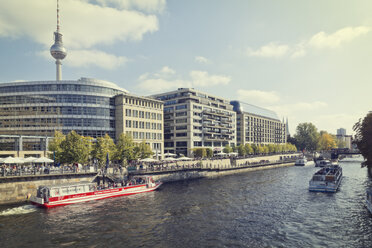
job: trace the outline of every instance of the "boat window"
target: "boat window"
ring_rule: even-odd
[[[90,186],[89,184],[89,191],[94,191],[95,187],[95,186],[91,184]]]
[[[76,193],[76,191],[77,193],[76,186],[70,186],[69,189],[69,193],[72,194]]]
[[[50,191],[50,193],[51,197],[58,196],[60,195],[60,191],[59,188],[52,188]]]
[[[68,187],[63,187],[61,190],[61,195],[68,195],[69,193]]]

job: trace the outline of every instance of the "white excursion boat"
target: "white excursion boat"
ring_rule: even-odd
[[[106,198],[116,197],[129,195],[148,192],[156,190],[163,183],[159,182],[155,182],[151,176],[134,176],[128,184],[124,186],[117,186],[113,183],[110,187],[98,186],[93,182],[84,182],[72,184],[68,184],[48,186],[39,186],[36,196],[31,196],[30,201],[31,203],[39,206],[48,208],[84,202],[94,200],[98,200]]]
[[[372,214],[372,189],[368,189],[370,190],[367,190],[366,195],[366,206],[370,213]]]
[[[307,160],[305,156],[304,158],[297,159],[295,162],[295,166],[305,166],[307,164]]]
[[[331,165],[323,168],[316,172],[313,176],[309,183],[309,191],[318,192],[332,192],[332,193],[336,192],[339,187],[342,180],[342,168],[337,164],[331,164]]]
[[[319,160],[315,161],[315,167],[326,167],[332,165],[331,161],[326,159],[322,159],[324,160]]]

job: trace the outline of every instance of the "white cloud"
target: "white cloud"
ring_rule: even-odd
[[[166,0],[96,0],[90,2],[96,2],[106,7],[107,6],[111,6],[122,9],[136,9],[148,12],[162,12],[164,9],[166,4]]]
[[[245,90],[241,89],[237,91],[237,96],[239,100],[249,103],[260,104],[272,104],[278,102],[280,99],[279,95],[276,92],[272,91],[249,90]]]
[[[140,76],[138,80],[139,82],[139,87],[143,90],[147,92],[152,93],[171,90],[174,90],[181,87],[185,88],[202,87],[209,87],[219,85],[225,85],[232,81],[230,77],[222,75],[211,75],[205,71],[191,71],[189,74],[190,78],[185,80],[180,78],[173,69],[169,68],[168,66],[164,66],[160,71],[152,74],[146,73]]]
[[[253,50],[252,48],[248,48],[247,50],[247,54],[248,56],[263,57],[281,57],[287,54],[289,47],[288,45],[281,45],[273,42],[263,46],[257,50]]]
[[[300,42],[294,45],[279,44],[272,42],[259,48],[260,49],[254,50],[251,47],[247,48],[247,56],[264,57],[269,58],[276,57],[276,58],[288,56],[292,58],[297,58],[305,56],[310,48],[316,49],[329,48],[337,48],[342,46],[342,45],[370,32],[371,28],[366,26],[359,26],[357,27],[346,27],[339,30],[331,34],[327,34],[324,32],[320,32],[314,35],[308,40]]]
[[[206,58],[202,56],[196,56],[195,59],[195,61],[201,64],[205,64],[209,63],[209,60]]]
[[[340,46],[341,44],[352,41],[354,39],[369,32],[371,28],[369,27],[364,26],[361,26],[357,27],[347,27],[339,30],[331,34],[327,34],[324,32],[320,32],[314,35],[309,41],[309,45],[316,48],[336,48]]]
[[[203,87],[209,87],[219,85],[227,85],[231,80],[231,78],[227,76],[219,75],[209,75],[208,72],[204,71],[191,71],[190,74],[191,79],[194,86]]]
[[[68,52],[67,58],[63,61],[67,64],[69,59],[73,57],[69,55],[71,50],[85,50],[92,49],[92,53],[97,53],[95,46],[100,45],[110,45],[117,42],[130,40],[134,41],[138,41],[142,40],[144,35],[158,30],[158,20],[156,16],[139,12],[138,10],[118,9],[110,7],[105,7],[101,4],[93,4],[87,0],[65,0],[60,3],[61,31],[63,38],[64,44]],[[48,49],[53,43],[53,33],[56,28],[56,5],[55,1],[36,0],[18,0],[16,1],[0,1],[0,37],[22,38],[27,37],[43,45]],[[112,2],[122,3],[126,2],[130,5],[141,5],[145,8],[147,2],[149,2],[149,6],[160,6],[164,1],[131,1],[113,1]],[[104,63],[109,64],[115,59],[106,57]],[[78,64],[75,59],[71,64]],[[121,61],[121,57],[117,57]]]

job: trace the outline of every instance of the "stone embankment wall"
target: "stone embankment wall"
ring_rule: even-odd
[[[35,195],[38,187],[41,185],[54,185],[68,183],[75,183],[85,181],[91,181],[95,178],[95,174],[90,173],[88,174],[82,174],[58,175],[47,176],[49,175],[38,176],[16,177],[0,178],[0,204],[8,204],[22,202],[26,201],[29,194]]]

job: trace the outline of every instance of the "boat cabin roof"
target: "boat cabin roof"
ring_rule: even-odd
[[[74,183],[68,183],[52,185],[40,185],[39,188],[49,188],[49,189],[53,188],[57,188],[68,187],[74,186],[91,185],[96,185],[96,183],[94,183],[87,181],[86,182],[82,181],[84,182]]]

